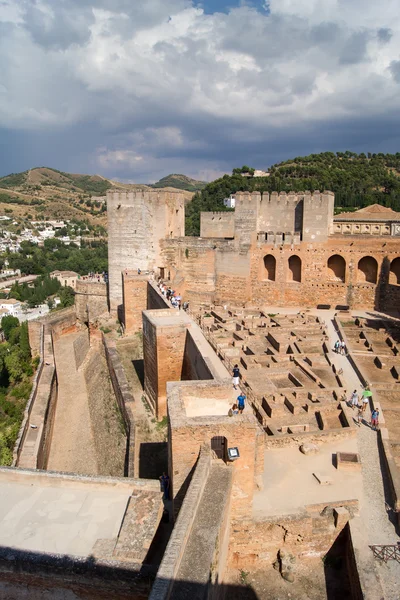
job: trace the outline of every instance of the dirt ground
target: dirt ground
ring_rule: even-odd
[[[282,600],[286,599],[299,600],[350,600],[351,596],[344,565],[340,559],[332,559],[324,562],[321,558],[315,558],[296,565],[295,576],[295,581],[290,583],[283,579],[278,571],[271,567],[264,570],[251,572],[232,570],[229,574],[229,582],[239,587],[232,586],[232,593],[229,600]]]

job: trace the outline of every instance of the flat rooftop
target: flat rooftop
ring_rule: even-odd
[[[297,446],[265,450],[263,479],[264,489],[254,493],[253,518],[256,520],[275,515],[293,514],[303,511],[306,505],[318,504],[356,499],[360,500],[362,495],[362,478],[361,471],[339,470],[334,466],[334,458],[337,452],[352,453],[357,453],[357,440],[354,438],[345,440],[326,443],[319,446],[319,453],[312,455],[303,455]],[[324,474],[333,482],[328,485],[320,485],[312,473]]]
[[[127,480],[77,477],[54,473],[39,472],[16,469],[0,469],[1,510],[0,515],[0,546],[49,554],[58,554],[85,557],[96,554],[95,545],[99,540],[102,544],[109,542],[109,558],[114,557],[122,535],[129,536],[133,543],[141,546],[142,538],[158,526],[156,502],[161,505],[161,496],[158,482],[148,482],[143,479],[143,484],[136,485],[135,480]],[[140,512],[143,498],[149,509],[133,529],[131,523],[131,515],[136,511]],[[149,495],[154,498],[154,511],[148,501]],[[124,523],[126,514],[130,515],[128,521]],[[139,552],[136,559],[141,558]]]

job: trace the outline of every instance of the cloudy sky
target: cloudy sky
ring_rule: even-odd
[[[126,181],[151,182],[171,172],[182,173],[208,180],[245,163],[260,169],[289,157],[327,150],[400,152],[400,13],[398,0],[158,0],[0,0],[0,175],[43,165],[71,172],[94,173]]]

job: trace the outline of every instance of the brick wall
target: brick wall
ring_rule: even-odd
[[[190,238],[170,241],[166,240],[163,245],[165,260],[170,262],[183,281],[184,297],[194,303],[221,303],[267,305],[314,307],[318,304],[348,304],[355,308],[373,308],[378,305],[385,309],[398,308],[400,299],[400,286],[392,281],[388,283],[391,261],[400,255],[399,240],[386,238],[331,236],[327,241],[319,243],[302,242],[293,246],[262,243],[242,244],[237,247],[230,241],[215,240],[212,248],[209,241]],[[377,263],[377,283],[365,281],[366,275],[358,266],[363,257],[373,257]],[[292,255],[301,260],[300,281],[293,281],[293,272],[288,264]],[[275,278],[271,281],[263,259],[270,255],[275,265]],[[337,256],[343,263],[343,273],[328,266],[331,258]],[[184,255],[188,248],[188,258]],[[246,199],[252,204],[251,197]]]
[[[125,331],[128,335],[136,332],[142,329],[142,311],[147,309],[147,276],[138,275],[137,272],[124,271],[122,275],[123,279],[123,297],[124,317]]]

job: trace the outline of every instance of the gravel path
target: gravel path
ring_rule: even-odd
[[[365,529],[369,545],[378,544],[396,544],[400,539],[390,518],[394,516],[391,510],[386,508],[391,501],[388,491],[388,475],[386,471],[386,465],[381,460],[378,442],[378,434],[369,427],[370,411],[366,411],[366,420],[360,427],[358,431],[358,448],[362,465],[363,487],[363,497],[360,503],[360,521]],[[386,564],[376,560],[375,562],[385,595],[384,600],[400,600],[400,564],[392,560]],[[334,364],[343,369],[343,377],[347,390],[347,398],[354,389],[361,391],[362,385],[346,356],[332,354]],[[327,325],[331,348],[338,337],[332,321],[333,314],[320,314]]]

